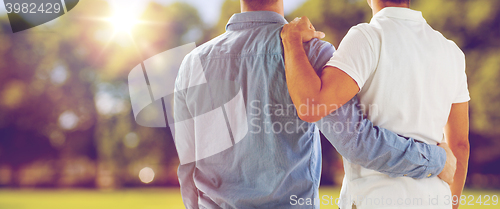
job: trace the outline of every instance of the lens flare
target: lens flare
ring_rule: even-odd
[[[142,169],[141,169],[139,173],[139,178],[141,181],[142,182],[147,184],[152,182],[154,180],[155,174],[154,170],[152,168],[146,167]]]
[[[137,23],[138,22],[137,18],[126,12],[127,11],[116,10],[113,16],[109,18],[109,22],[114,26],[115,32],[123,32],[130,33],[133,28]]]

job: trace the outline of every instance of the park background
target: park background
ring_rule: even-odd
[[[165,128],[153,128],[141,127],[134,121],[127,84],[128,73],[143,60],[174,47],[193,42],[199,45],[224,32],[225,25],[233,13],[239,12],[239,0],[153,0],[81,0],[77,7],[65,15],[47,24],[25,31],[13,34],[4,8],[0,5],[0,208],[182,208],[176,172],[179,162],[170,132]],[[470,111],[470,134],[471,154],[465,194],[480,195],[500,195],[500,76],[500,0],[413,0],[412,8],[421,11],[431,26],[456,43],[466,54],[469,89],[471,94]],[[350,27],[371,20],[371,11],[365,0],[284,0],[287,20],[306,14],[317,28],[327,34],[326,40],[337,46]],[[341,159],[335,150],[327,141],[323,141],[323,166],[321,193],[337,197],[343,174]],[[142,169],[147,179],[154,171],[154,179],[150,181],[138,177]],[[499,206],[479,206],[475,202],[476,208],[495,208]]]

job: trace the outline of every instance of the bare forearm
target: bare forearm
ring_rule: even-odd
[[[460,197],[464,186],[467,173],[470,150],[469,139],[468,140],[469,130],[468,101],[463,103],[459,103],[453,104],[450,113],[447,123],[444,130],[446,140],[457,161],[457,168],[453,180],[453,182],[450,186],[452,195]],[[456,209],[460,205],[454,205],[453,208]]]
[[[467,143],[464,143],[460,144],[450,144],[450,148],[453,152],[457,159],[457,169],[455,174],[453,183],[450,185],[452,194],[454,196],[460,197],[465,183],[468,167],[469,153],[470,155],[469,144]],[[457,204],[454,208],[458,208]]]
[[[290,95],[300,115],[307,116],[314,116],[307,111],[310,110],[309,106],[310,106],[319,101],[318,95],[321,89],[321,80],[311,65],[303,48],[303,45],[300,39],[287,38],[283,40],[285,56],[286,78]]]

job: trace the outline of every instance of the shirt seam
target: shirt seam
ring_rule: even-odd
[[[359,76],[359,74],[349,66],[348,65],[336,60],[330,60],[326,65],[326,66],[335,67],[339,69],[347,74],[354,80],[355,80],[359,88],[360,89],[358,93],[361,91],[365,83],[365,82],[362,81],[361,76]]]

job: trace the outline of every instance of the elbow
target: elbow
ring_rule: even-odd
[[[467,141],[466,143],[463,143],[459,145],[463,150],[470,151],[470,145]]]
[[[317,111],[317,105],[313,104],[309,102],[303,102],[299,104],[301,105],[296,105],[297,113],[298,117],[302,120],[306,122],[313,123],[318,121],[324,117],[326,115],[321,114],[321,112],[319,111]]]
[[[467,157],[470,153],[470,144],[467,142],[463,142],[465,143],[461,143],[457,145],[457,150],[458,148],[459,152],[464,153],[466,153]]]
[[[453,147],[457,150],[462,152],[466,151],[469,152],[470,148],[470,142],[469,144],[468,140],[463,140],[459,142],[454,144],[450,144],[450,148]]]
[[[470,145],[468,141],[469,140],[463,140],[463,141],[455,143],[451,143],[450,146],[450,148],[455,156],[458,158],[456,159],[464,159],[469,157],[470,153]]]

